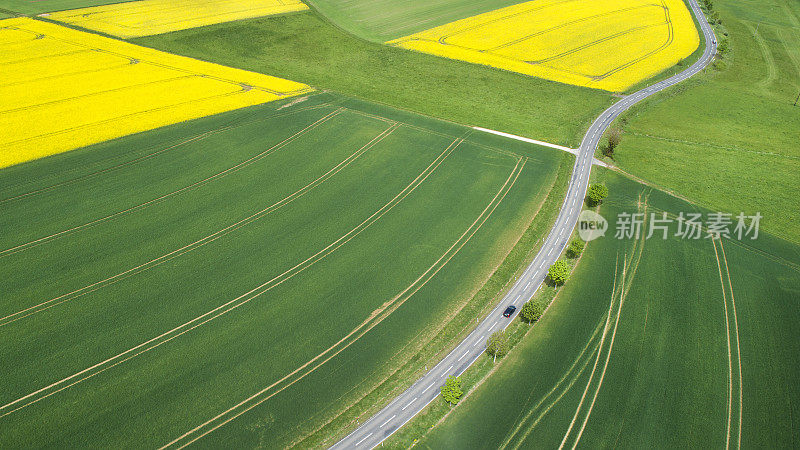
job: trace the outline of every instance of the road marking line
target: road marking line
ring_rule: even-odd
[[[497,322],[495,322],[490,328],[488,331],[491,332],[493,328],[497,325]]]
[[[469,352],[469,350],[467,350],[460,358],[459,357],[457,361],[459,361],[465,357]]]
[[[528,282],[525,286],[524,288],[525,290],[528,289],[529,285],[530,287],[531,281],[528,281]]]
[[[387,424],[393,419],[396,417],[396,414],[395,414],[383,423],[379,428],[381,428]]]
[[[424,394],[428,390],[435,385],[435,383],[431,383],[422,393]]]
[[[368,435],[363,438],[354,445],[355,446],[357,447],[359,445],[365,440],[371,436],[373,435],[373,433],[369,433]]]
[[[401,410],[403,411],[416,401],[419,398],[417,397],[416,397],[404,407]]]

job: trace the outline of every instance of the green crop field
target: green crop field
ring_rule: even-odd
[[[734,212],[763,213],[765,230],[800,244],[800,214],[795,194],[800,188],[800,144],[800,104],[793,106],[800,89],[800,3],[787,0],[770,0],[763,2],[718,1],[714,1],[714,9],[719,12],[728,36],[718,36],[729,48],[718,65],[719,69],[648,101],[627,115],[623,140],[617,151],[616,162],[621,168],[655,184],[669,189],[709,208]]]
[[[700,211],[690,204],[611,173],[600,173],[612,192],[599,211],[611,222],[608,235],[590,243],[570,281],[564,286],[548,311],[496,371],[421,442],[427,448],[503,448],[568,446],[640,448],[737,447],[791,448],[800,438],[796,420],[800,411],[800,343],[795,336],[800,322],[797,301],[800,285],[800,247],[761,233],[757,240],[724,240],[661,238],[660,232],[648,240],[614,239],[615,218],[619,212],[674,213]]]
[[[210,446],[288,446],[315,433],[382,384],[396,369],[430,346],[503,261],[539,211],[563,167],[572,166],[569,155],[334,94],[325,93],[235,111],[151,131],[4,169],[0,174],[0,335],[3,384],[0,390],[0,447],[100,447],[182,445],[197,439]],[[541,211],[549,224],[553,214]]]
[[[370,100],[465,124],[486,127],[573,147],[578,145],[584,131],[594,117],[614,100],[608,93],[544,80],[513,73],[364,41],[340,30],[312,11],[284,16],[238,21],[136,39],[132,42],[167,51],[240,68],[274,75]]]
[[[365,39],[377,42],[384,42],[461,19],[522,2],[521,0],[493,0],[477,2],[466,0],[434,0],[422,2],[414,0],[356,0],[343,3],[332,0],[309,0],[308,4],[317,10],[336,25],[349,32]]]
[[[27,0],[0,0],[0,9],[3,9],[25,14],[37,14],[79,8],[103,5],[133,1],[134,0],[49,0],[45,1]]]

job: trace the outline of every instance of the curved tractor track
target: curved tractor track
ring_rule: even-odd
[[[688,0],[693,13],[698,20],[706,44],[702,56],[687,69],[667,79],[658,82],[627,96],[607,109],[591,124],[579,147],[567,194],[555,223],[537,255],[497,306],[468,336],[436,365],[388,405],[331,448],[336,449],[354,448],[369,449],[377,446],[411,419],[439,395],[441,386],[449,375],[460,375],[484,352],[486,340],[491,333],[508,326],[521,308],[507,319],[500,314],[509,305],[518,305],[531,298],[545,278],[549,267],[559,256],[564,249],[577,222],[587,190],[593,155],[603,134],[618,116],[636,104],[656,93],[679,83],[695,75],[711,63],[717,50],[717,41],[696,0]]]

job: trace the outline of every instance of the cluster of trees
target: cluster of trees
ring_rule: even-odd
[[[604,184],[600,183],[594,183],[588,188],[587,193],[586,200],[589,206],[593,207],[598,205],[608,196],[609,192],[608,188]]]

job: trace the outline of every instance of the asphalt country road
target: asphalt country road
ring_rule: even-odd
[[[618,116],[639,102],[660,91],[679,83],[701,71],[711,63],[717,51],[716,39],[696,0],[688,0],[691,8],[700,25],[707,44],[701,57],[687,69],[669,78],[642,89],[624,98],[607,109],[591,124],[580,145],[566,197],[556,221],[538,254],[495,308],[463,341],[436,365],[388,405],[331,448],[336,449],[369,449],[378,445],[401,427],[441,394],[440,389],[449,375],[460,375],[485,352],[487,338],[495,331],[506,328],[520,311],[523,303],[530,299],[545,279],[549,266],[555,262],[565,248],[578,219],[587,190],[594,152],[605,131]],[[517,305],[517,310],[511,317],[505,318],[502,313],[508,305]]]

